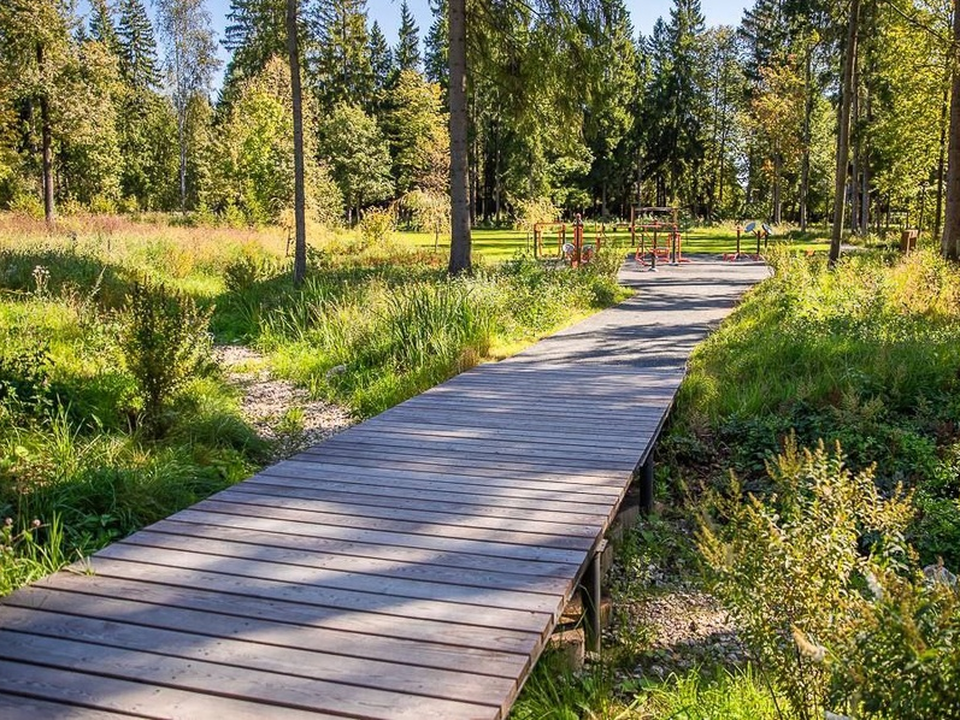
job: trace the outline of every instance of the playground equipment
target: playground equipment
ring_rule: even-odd
[[[544,253],[544,238],[555,234],[557,245],[557,255],[565,260],[573,267],[578,267],[591,261],[595,253],[599,249],[606,236],[604,226],[600,224],[594,224],[594,244],[585,244],[584,235],[585,226],[580,214],[577,214],[571,226],[572,236],[568,241],[567,223],[535,223],[533,230],[533,249],[535,258],[541,258]]]
[[[736,227],[737,241],[736,252],[732,254],[728,253],[723,253],[723,260],[728,261],[736,261],[745,257],[750,259],[759,261],[764,259],[761,253],[761,239],[763,242],[763,247],[765,250],[768,246],[769,237],[773,235],[773,230],[769,225],[752,221],[744,228],[738,223]],[[743,231],[754,234],[756,238],[756,248],[755,253],[751,254],[743,253],[741,249],[741,236]]]
[[[632,243],[637,247],[635,260],[642,265],[647,265],[645,258],[649,254],[649,263],[651,271],[656,271],[657,261],[668,261],[672,266],[690,261],[682,257],[682,237],[678,225],[678,209],[674,207],[635,207],[631,208],[630,230]],[[648,252],[646,245],[647,232],[652,235],[652,243]],[[669,219],[665,221],[653,219],[658,215],[668,215]],[[665,236],[667,244],[662,246],[659,243],[661,233]],[[637,218],[651,218],[639,222]],[[639,244],[637,240],[639,230]]]

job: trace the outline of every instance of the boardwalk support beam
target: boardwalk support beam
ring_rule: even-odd
[[[594,552],[592,558],[584,576],[582,584],[585,627],[586,648],[589,652],[599,654],[601,650],[601,640],[602,636],[601,623],[601,587],[602,581],[601,556],[606,545],[604,540]]]
[[[640,506],[641,512],[645,515],[649,515],[653,509],[654,485],[654,465],[652,447],[642,467],[642,475],[640,481]]]

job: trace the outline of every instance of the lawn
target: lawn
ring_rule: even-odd
[[[514,229],[480,229],[472,230],[472,247],[475,253],[488,262],[496,262],[510,259],[521,253],[532,253],[532,233]],[[682,233],[682,252],[689,254],[733,254],[736,250],[736,225],[727,224],[689,228]],[[821,228],[803,234],[790,229],[781,237],[774,235],[769,240],[769,246],[784,247],[806,252],[826,252],[829,248],[828,230]],[[444,258],[449,251],[449,238],[442,236],[438,239],[433,233],[399,232],[396,237],[404,244],[430,251],[436,250]],[[628,227],[621,225],[602,228],[601,246],[606,243],[625,252],[637,250]],[[543,237],[544,257],[558,257],[557,230],[547,230]],[[754,234],[743,232],[741,250],[745,253],[755,252],[756,242]],[[588,220],[584,233],[586,243],[593,244],[601,228]],[[568,241],[572,234],[571,226],[567,224],[566,235]],[[662,234],[658,237],[658,244],[663,246],[665,240]],[[648,234],[646,240],[648,247],[653,237]]]

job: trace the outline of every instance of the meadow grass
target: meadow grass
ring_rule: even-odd
[[[551,331],[624,297],[614,280],[619,258],[603,257],[583,272],[517,256],[496,263],[477,253],[475,274],[471,278],[447,279],[445,257],[413,248],[390,236],[372,240],[356,233],[311,228],[308,280],[299,288],[292,285],[286,232],[281,229],[190,228],[163,217],[145,221],[99,216],[64,218],[51,230],[35,220],[0,214],[0,521],[10,518],[0,566],[0,594],[245,478],[270,458],[273,451],[240,416],[238,395],[209,358],[194,365],[187,382],[170,385],[172,395],[147,416],[144,387],[152,365],[177,353],[153,352],[175,339],[130,334],[134,288],[164,285],[170,292],[150,294],[140,302],[197,303],[215,341],[250,343],[265,352],[274,374],[294,380],[317,396],[348,406],[359,418],[375,414],[485,359],[501,357]],[[133,336],[151,356],[135,359]]]

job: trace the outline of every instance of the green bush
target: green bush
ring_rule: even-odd
[[[718,498],[715,505],[720,527],[707,520],[701,526],[697,543],[712,572],[714,591],[728,607],[741,630],[742,637],[762,667],[773,674],[796,714],[804,720],[822,716],[833,669],[855,641],[872,606],[867,588],[875,577],[907,569],[913,557],[903,537],[912,514],[911,497],[898,493],[887,499],[878,491],[870,469],[856,474],[844,467],[839,447],[834,455],[828,455],[821,444],[815,452],[800,452],[791,438],[784,452],[768,468],[772,491],[764,500],[749,493],[744,500],[735,480],[729,498]]]
[[[212,310],[200,311],[192,298],[169,288],[162,284],[154,285],[137,282],[133,287],[124,316],[121,344],[127,366],[137,381],[143,405],[143,423],[149,433],[155,437],[162,435],[170,424],[163,411],[175,394],[208,357],[210,339],[208,331],[209,320]]]

